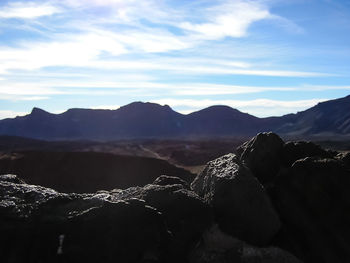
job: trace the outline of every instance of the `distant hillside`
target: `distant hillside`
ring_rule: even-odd
[[[37,139],[54,140],[109,140],[155,138],[217,137],[234,136],[248,136],[265,131],[274,131],[283,136],[331,136],[335,135],[342,136],[350,136],[350,96],[343,98],[320,103],[308,110],[279,117],[259,118],[226,106],[214,106],[186,115],[181,114],[176,112],[169,107],[151,103],[135,102],[114,110],[71,109],[61,114],[52,114],[35,107],[29,115],[12,119],[0,120],[0,135],[7,135],[28,137]]]
[[[189,182],[193,180],[194,175],[184,169],[174,166],[163,160],[142,157],[124,156],[110,154],[106,153],[86,152],[43,152],[30,151],[26,152],[21,152],[0,154],[0,174],[18,174],[29,183],[41,185],[65,192],[94,192],[98,190],[110,190],[116,188],[125,188],[133,186],[142,186],[152,182],[159,176],[164,174],[169,175],[175,175]]]
[[[280,126],[275,130],[281,134],[296,135],[317,135],[321,136],[344,135],[350,135],[350,96],[338,99],[322,102],[315,106],[307,110],[289,116],[289,120],[282,122]]]

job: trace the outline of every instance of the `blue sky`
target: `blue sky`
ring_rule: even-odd
[[[39,107],[56,114],[71,108],[101,108],[114,109],[134,101],[149,101],[168,105],[184,114],[213,105],[224,104],[260,117],[284,114],[303,110],[325,100],[346,96],[350,93],[350,0],[223,0],[219,1],[209,0],[78,0],[8,1],[0,0],[0,119],[29,113],[33,107]]]

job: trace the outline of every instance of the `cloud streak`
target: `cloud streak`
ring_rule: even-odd
[[[0,18],[7,19],[13,18],[24,19],[35,19],[40,17],[49,16],[54,15],[52,14],[60,13],[61,11],[57,6],[51,5],[48,1],[48,3],[24,2],[13,2],[11,3],[10,3],[6,6],[2,7],[0,11]]]
[[[191,32],[195,33],[197,38],[210,40],[219,39],[226,37],[240,38],[246,36],[248,27],[253,23],[260,20],[266,19],[272,16],[265,6],[260,5],[258,2],[235,0],[237,1],[227,1],[220,5],[209,8],[205,11],[204,17],[208,17],[210,21],[203,23],[198,23],[184,22],[180,24],[180,27]]]
[[[280,116],[284,114],[295,113],[298,111],[304,110],[313,106],[320,102],[327,100],[327,99],[294,100],[290,101],[280,100],[263,99],[245,100],[221,100],[205,99],[201,100],[189,99],[170,99],[165,99],[153,100],[153,102],[161,104],[165,104],[180,110],[178,111],[187,114],[210,106],[217,105],[225,105],[253,115],[259,117]]]
[[[333,91],[346,93],[349,89],[348,66],[336,67],[337,61],[332,57],[341,56],[339,51],[332,46],[316,46],[314,39],[306,39],[306,45],[293,45],[310,34],[310,27],[304,30],[302,20],[291,20],[296,17],[285,12],[278,13],[282,1],[221,0],[217,1],[203,0],[199,1],[117,0],[60,0],[18,1],[14,0],[0,6],[0,36],[0,100],[8,102],[21,101],[26,108],[37,106],[62,109],[79,106],[70,104],[78,102],[85,107],[97,105],[123,105],[135,100],[152,100],[157,101],[161,98],[169,98],[173,104],[186,103],[177,106],[180,110],[189,111],[220,102],[219,98],[227,98],[221,102],[260,115],[281,114],[311,106],[314,101],[302,99],[305,90],[319,98]],[[286,99],[290,94],[297,98],[293,104]],[[238,98],[247,98],[249,93],[251,103],[245,100],[240,104]],[[274,100],[266,100],[268,94],[272,94]],[[12,110],[16,111],[17,103],[13,103]],[[338,85],[328,85],[334,79]]]

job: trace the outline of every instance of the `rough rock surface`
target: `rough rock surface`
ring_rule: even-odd
[[[259,182],[252,174],[249,169],[242,164],[234,154],[228,154],[208,163],[202,173],[196,177],[191,186],[194,191],[204,198],[207,203],[213,207],[215,218],[222,230],[240,239],[252,244],[259,245],[266,245],[277,232],[280,226],[279,218],[272,205],[263,187]]]
[[[0,181],[0,195],[1,199],[0,208],[0,244],[1,242],[0,257],[2,262],[149,262],[163,262],[165,256],[163,247],[167,245],[170,237],[162,216],[156,209],[148,206],[142,201],[134,199],[134,200],[112,202],[105,199],[106,195],[91,195],[61,194],[51,189],[35,186],[4,181]]]
[[[238,239],[228,235],[221,231],[217,225],[213,225],[211,228],[204,232],[201,242],[198,245],[192,252],[190,258],[190,263],[232,263],[230,262],[239,263],[302,263],[299,260],[289,253],[278,248],[274,247],[259,248],[250,245]]]
[[[191,191],[184,188],[181,184],[165,185],[155,185],[151,184],[144,187],[135,187],[124,190],[117,190],[113,192],[112,196],[118,200],[123,199],[136,198],[144,200],[151,206],[154,207],[163,214],[170,230],[173,235],[172,243],[169,252],[174,262],[178,262],[183,261],[189,252],[189,250],[197,241],[203,232],[212,222],[212,217],[210,208],[198,195]],[[173,182],[178,182],[178,180],[173,180]]]
[[[290,167],[295,161],[308,157],[312,157],[331,158],[335,156],[330,152],[323,149],[319,146],[311,142],[299,141],[297,142],[288,142],[283,146],[282,157],[282,164],[287,167]]]
[[[342,163],[334,159],[311,158],[309,157],[296,161],[291,168],[280,173],[271,192],[272,199],[279,213],[284,226],[279,238],[280,245],[285,247],[307,262],[331,263],[330,262],[350,262],[350,229],[349,225],[350,217],[350,171],[344,167]]]
[[[241,161],[249,167],[253,173],[259,180],[262,184],[272,181],[276,175],[279,169],[281,154],[283,148],[284,142],[278,135],[271,133],[260,133],[249,141],[245,143],[237,149],[237,153]]]
[[[345,152],[347,153],[340,153],[336,156],[338,160],[340,160],[349,170],[350,168],[350,152]]]
[[[299,263],[295,256],[307,263],[350,263],[350,182],[349,153],[330,152],[308,142],[291,142],[286,144],[273,133],[259,135],[243,145],[237,155],[229,154],[209,162],[201,174],[196,177],[189,188],[187,183],[177,177],[161,176],[148,185],[87,194],[61,193],[49,188],[27,184],[14,175],[0,175],[0,260],[5,263],[36,262],[106,262],[223,263]],[[271,169],[264,164],[272,164]],[[259,181],[264,182],[265,188]]]
[[[151,184],[158,185],[170,185],[179,184],[183,186],[184,188],[189,189],[190,189],[189,183],[185,181],[178,177],[172,176],[162,175],[155,179],[155,181]]]
[[[17,176],[12,174],[3,174],[5,175],[0,175],[0,181],[5,182],[17,183],[18,184],[25,183],[24,181]]]

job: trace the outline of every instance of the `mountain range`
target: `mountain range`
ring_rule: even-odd
[[[343,98],[322,102],[313,107],[295,114],[289,114],[279,117],[259,118],[226,106],[213,106],[185,115],[179,113],[171,109],[168,105],[162,106],[154,103],[134,102],[115,110],[77,109],[70,109],[60,114],[53,114],[35,107],[30,114],[10,119],[0,120],[0,135],[9,135],[48,140],[104,140],[102,141],[125,139],[156,138],[192,138],[203,137],[212,138],[217,137],[250,136],[259,132],[272,131],[284,136],[305,138],[306,137],[325,137],[329,138],[342,137],[350,137],[350,95]]]

